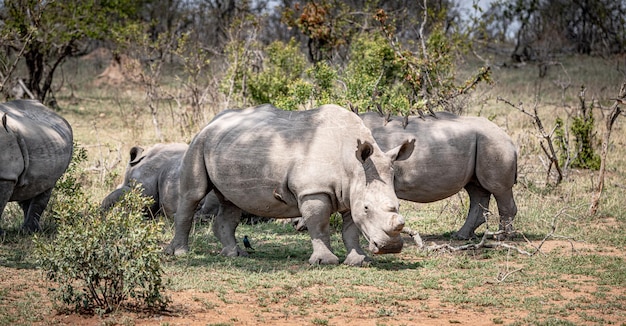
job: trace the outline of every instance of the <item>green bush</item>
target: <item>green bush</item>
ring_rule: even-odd
[[[576,149],[576,154],[571,164],[572,167],[595,170],[599,169],[601,160],[599,155],[594,152],[592,141],[594,133],[594,118],[591,110],[583,111],[583,115],[578,117],[574,117],[571,130],[575,138]]]
[[[78,219],[61,219],[58,228],[58,234],[51,242],[49,238],[34,236],[35,247],[34,254],[37,262],[46,273],[48,279],[58,284],[58,288],[50,289],[56,302],[80,312],[110,312],[132,298],[134,304],[143,304],[149,308],[158,309],[164,308],[168,301],[162,293],[163,289],[159,237],[162,226],[160,222],[143,220],[142,210],[152,200],[142,196],[139,188],[133,188],[105,216],[101,215],[96,205],[87,201],[81,203],[71,202],[58,202],[58,209],[87,214],[80,217],[81,223],[76,223]]]

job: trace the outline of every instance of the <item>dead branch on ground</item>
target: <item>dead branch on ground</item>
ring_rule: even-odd
[[[564,207],[554,215],[551,225],[550,230],[542,240],[538,246],[533,245],[531,241],[521,232],[517,232],[523,237],[527,244],[535,249],[531,252],[519,248],[515,245],[498,240],[491,242],[486,241],[489,239],[498,239],[498,236],[505,234],[505,231],[501,230],[494,232],[490,231],[488,226],[481,239],[478,243],[471,243],[458,246],[454,246],[448,243],[442,244],[438,244],[424,245],[423,241],[418,232],[406,227],[401,232],[410,235],[416,243],[419,249],[429,252],[446,250],[451,252],[455,252],[467,250],[475,250],[483,248],[487,248],[492,249],[501,248],[515,251],[520,254],[531,257],[537,254],[543,254],[541,248],[547,240],[554,238],[562,238],[569,241],[573,252],[575,251],[573,241],[571,238],[555,234],[557,229],[557,223],[560,217],[565,214],[568,208]],[[493,215],[488,209],[483,207],[485,211],[485,219],[488,221],[487,217]],[[509,275],[522,270],[520,269],[509,273]],[[509,276],[505,275],[502,281]]]

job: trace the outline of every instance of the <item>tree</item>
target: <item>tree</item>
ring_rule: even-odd
[[[68,57],[86,52],[90,40],[105,39],[111,30],[122,24],[128,19],[135,18],[139,8],[146,1],[135,1],[125,0],[112,2],[91,0],[83,1],[64,0],[52,1],[24,0],[10,0],[2,2],[0,9],[0,18],[3,24],[0,28],[0,36],[4,45],[17,53],[16,62],[23,59],[28,75],[25,84],[38,100],[45,103],[52,90],[52,84],[55,71]],[[4,87],[6,81],[10,76],[6,75],[0,87]]]
[[[520,25],[514,38],[515,48],[511,54],[513,61],[545,60],[545,56],[564,51],[574,51],[578,53],[590,55],[596,53],[608,54],[625,52],[626,36],[626,1],[605,0],[517,0],[513,1],[499,0],[491,3],[490,7],[483,16],[484,21],[496,18],[490,25],[492,35],[500,35],[505,34],[510,26]],[[501,33],[496,32],[497,27],[501,29]]]

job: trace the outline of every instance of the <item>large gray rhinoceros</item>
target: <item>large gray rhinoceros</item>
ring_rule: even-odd
[[[510,137],[496,125],[484,118],[459,116],[448,112],[436,112],[435,116],[409,117],[408,123],[401,117],[393,117],[388,123],[385,118],[376,113],[370,112],[360,115],[364,122],[371,130],[379,146],[384,150],[396,146],[409,136],[417,139],[416,148],[410,158],[395,164],[395,190],[399,198],[415,202],[426,203],[443,199],[453,195],[465,188],[470,198],[470,206],[466,221],[462,227],[454,236],[463,239],[475,238],[474,230],[485,222],[484,209],[489,207],[490,197],[493,193],[496,200],[500,217],[500,229],[508,235],[513,232],[512,224],[517,211],[512,189],[517,177],[517,153],[516,148]]]
[[[40,230],[40,217],[47,205],[56,182],[66,170],[71,160],[73,148],[73,136],[71,127],[66,120],[37,101],[31,100],[18,100],[0,104],[0,116],[2,123],[0,127],[0,217],[9,201],[17,201],[24,212],[24,222],[21,229],[30,232]]]
[[[152,198],[154,202],[147,212],[151,217],[161,213],[167,217],[173,217],[177,209],[179,192],[178,187],[180,175],[180,167],[184,153],[188,150],[188,145],[184,143],[158,143],[146,149],[139,146],[132,147],[129,152],[129,160],[122,185],[113,191],[102,200],[101,207],[103,211],[109,210],[112,206],[120,200],[124,193],[130,190],[136,184],[141,185],[143,195]],[[204,215],[216,215],[219,208],[219,202],[214,193],[210,192],[200,203],[198,213]]]
[[[192,223],[193,208],[213,188],[222,204],[213,224],[213,230],[223,246],[222,254],[228,256],[247,255],[236,243],[235,234],[241,209],[259,216],[287,218],[302,216],[312,239],[313,252],[309,260],[310,264],[338,264],[338,258],[331,251],[329,224],[332,212],[352,212],[344,219],[343,238],[348,254],[344,263],[351,265],[360,265],[369,260],[359,244],[359,228],[369,242],[369,249],[376,254],[400,252],[403,245],[400,233],[404,225],[404,218],[398,213],[399,203],[393,188],[393,161],[407,159],[413,149],[414,141],[405,141],[385,153],[381,151],[370,132],[356,114],[336,105],[325,105],[313,110],[292,112],[280,110],[269,104],[242,110],[227,110],[220,113],[201,131],[194,137],[183,159],[180,187],[181,194],[175,220],[175,236],[164,252],[171,254],[180,254],[188,252],[188,239]]]

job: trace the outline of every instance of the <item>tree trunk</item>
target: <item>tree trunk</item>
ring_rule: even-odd
[[[26,63],[28,70],[29,76],[29,80],[27,81],[27,85],[30,90],[39,100],[43,102],[42,94],[40,86],[40,83],[43,77],[44,71],[44,54],[40,52],[40,47],[39,42],[34,41],[29,47],[24,54]]]

